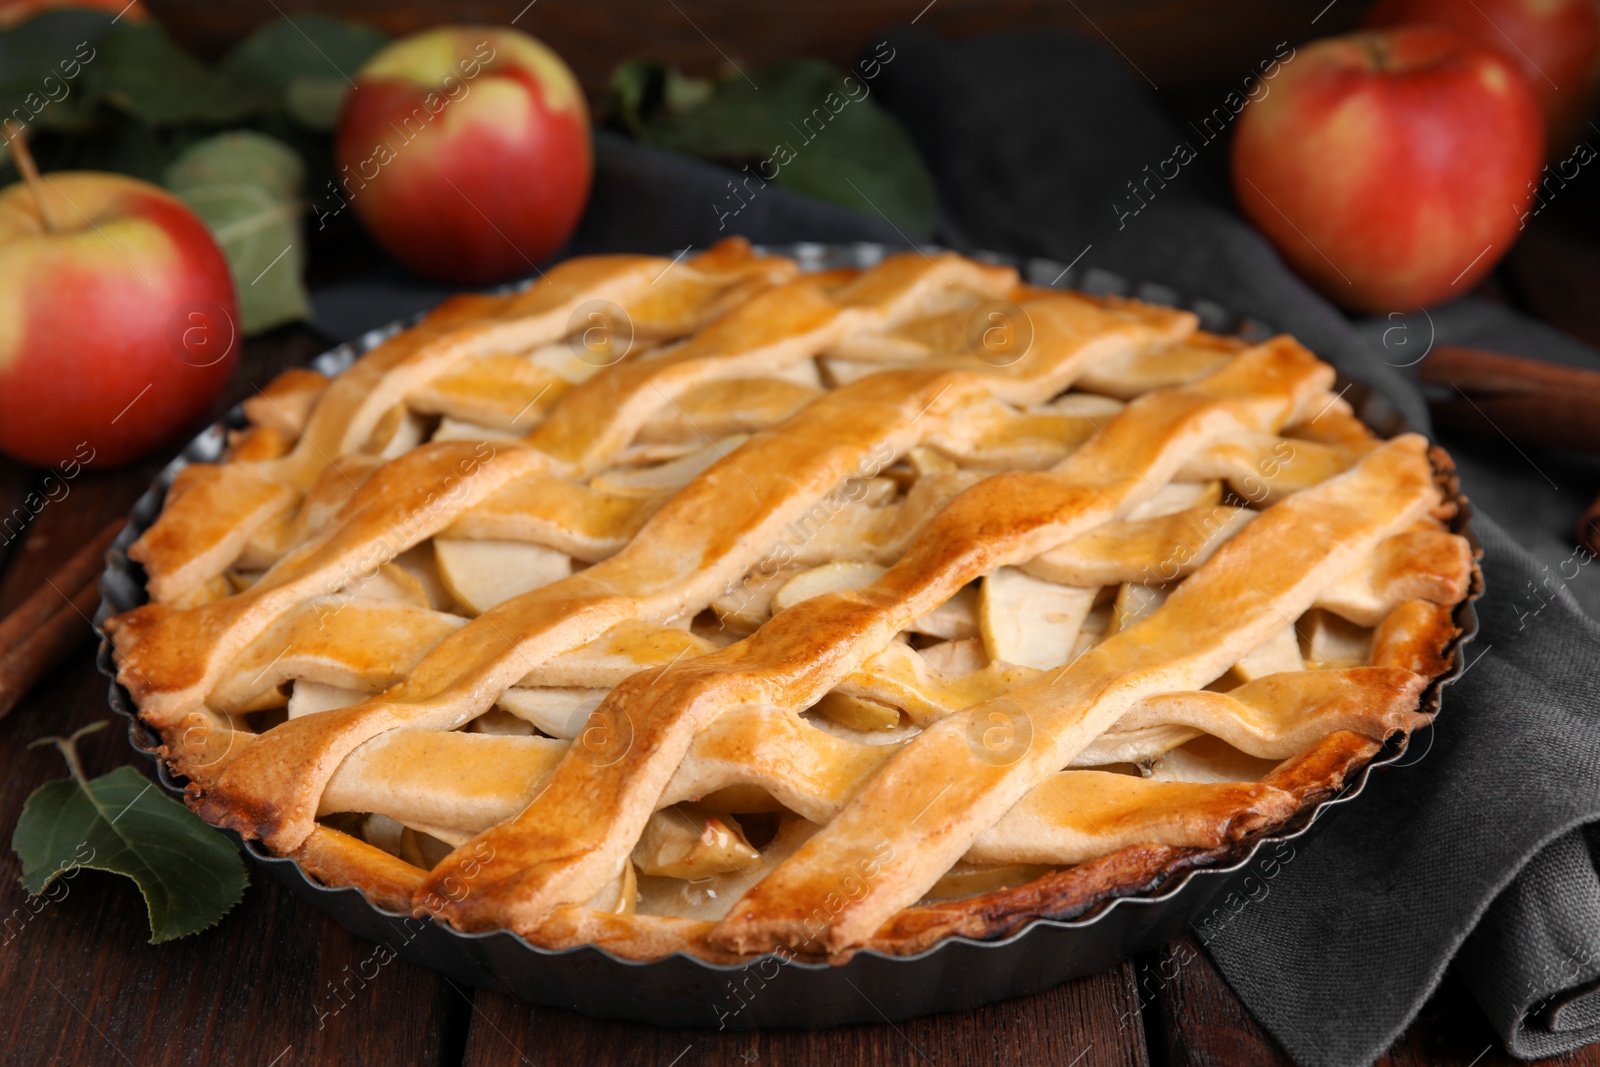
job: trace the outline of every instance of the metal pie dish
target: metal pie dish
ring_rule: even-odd
[[[980,941],[954,934],[916,955],[896,956],[863,949],[838,965],[769,954],[738,964],[713,964],[681,952],[642,963],[591,945],[561,950],[541,949],[509,930],[470,933],[374,905],[358,888],[331,888],[313,880],[295,859],[273,856],[259,843],[226,831],[259,867],[358,936],[382,944],[402,959],[443,973],[454,981],[506,992],[534,1005],[565,1008],[600,1018],[631,1019],[665,1026],[744,1030],[765,1027],[824,1028],[961,1010],[1038,992],[1163,945],[1200,921],[1288,843],[1304,837],[1328,808],[1355,800],[1374,772],[1399,767],[1411,738],[1397,734],[1375,757],[1349,775],[1338,792],[1310,800],[1285,823],[1199,857],[1202,863],[1168,873],[1140,891],[1104,899],[1071,918],[1034,918],[1004,937]],[[144,569],[126,556],[129,546],[156,520],[173,479],[187,464],[218,462],[231,431],[248,425],[242,407],[192,439],[137,502],[109,551],[95,624],[147,602]],[[1139,284],[1098,269],[1079,271],[1049,260],[977,254],[975,260],[1016,266],[1028,283],[1187,307],[1199,315],[1203,329],[1258,341],[1273,331],[1209,301],[1188,302],[1163,286]],[[159,755],[163,739],[140,719],[130,692],[118,682],[111,643],[102,635],[96,666],[110,681],[109,702],[127,721],[131,747],[154,760],[160,785],[181,798],[187,779],[173,775]],[[871,266],[898,250],[877,244],[801,244],[759,247],[762,252],[794,258],[806,270]],[[1474,603],[1484,586],[1476,567],[1470,594],[1452,613],[1459,634],[1446,654],[1449,667],[1421,694],[1421,709],[1438,715],[1443,688],[1464,672],[1464,648],[1479,632]],[[309,367],[332,377],[420,317],[367,332],[316,357]],[[1384,438],[1406,429],[1395,410],[1359,383],[1350,383],[1349,398],[1363,420]],[[1460,496],[1452,531],[1467,537],[1476,556],[1481,548],[1469,529],[1470,505]]]

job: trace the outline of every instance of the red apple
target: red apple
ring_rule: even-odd
[[[1368,24],[1374,27],[1429,23],[1448,27],[1479,43],[1499,50],[1524,72],[1544,112],[1551,154],[1564,156],[1579,138],[1584,137],[1600,91],[1600,4],[1593,0],[1381,0],[1368,15]]]
[[[92,459],[97,466],[129,462],[165,442],[206,413],[228,381],[236,358],[235,297],[227,263],[204,223],[174,196],[148,183],[109,173],[52,173],[32,187],[22,182],[0,191],[0,449],[23,461],[44,465]]]
[[[119,16],[116,21],[140,22],[149,20],[149,11],[140,0],[125,1],[121,0],[0,0],[0,29],[13,27],[43,12],[64,8],[81,8],[102,10]]]
[[[536,40],[515,30],[481,27],[444,27],[399,40],[380,51],[360,70],[342,108],[336,145],[340,199],[349,203],[380,244],[416,272],[451,282],[480,284],[527,272],[559,249],[571,234],[585,205],[593,171],[588,113],[578,83],[560,57]]]
[[[1232,149],[1233,184],[1241,207],[1299,273],[1327,296],[1348,308],[1367,311],[1408,310],[1465,293],[1490,270],[1518,232],[1543,160],[1543,128],[1536,100],[1521,74],[1501,55],[1439,27],[1407,27],[1315,42],[1283,65],[1270,93],[1242,111]]]

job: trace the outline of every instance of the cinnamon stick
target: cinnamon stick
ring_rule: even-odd
[[[99,603],[99,578],[103,568],[103,555],[125,522],[118,518],[70,558],[0,624],[0,717],[4,717],[34,685],[93,633],[90,621]]]
[[[1514,441],[1600,453],[1600,372],[1446,344],[1435,349],[1421,366],[1422,381],[1450,385],[1455,395],[1429,401],[1430,411],[1438,425],[1464,430],[1500,434]],[[1577,524],[1573,536],[1591,552],[1600,556],[1600,497],[1596,497]]]
[[[1450,395],[1430,401],[1430,411],[1439,426],[1506,437],[1518,443],[1551,446],[1600,454],[1600,372],[1459,346],[1441,345],[1420,366],[1422,381],[1452,386]]]
[[[1600,496],[1590,505],[1575,527],[1575,537],[1592,555],[1600,556]]]

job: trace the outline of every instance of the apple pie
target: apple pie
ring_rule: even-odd
[[[1038,917],[1068,917],[1226,856],[1334,793],[1388,741],[1430,721],[1432,685],[1456,654],[1453,612],[1476,580],[1447,458],[1413,433],[1382,441],[1357,419],[1328,366],[1286,335],[1255,343],[1203,331],[1189,310],[1025,285],[1014,270],[947,253],[891,255],[870,268],[811,271],[735,239],[683,260],[624,255],[570,259],[519,293],[455,297],[332,377],[293,369],[252,397],[220,463],[184,466],[130,556],[144,566],[150,603],[109,620],[119,673],[196,812],[298,862],[315,879],[467,931],[506,929],[548,949],[591,944],[635,960],[681,951],[716,962],[775,952],[840,962],[860,948],[907,955],[954,935],[996,938]]]

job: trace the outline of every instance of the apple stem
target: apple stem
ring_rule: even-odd
[[[7,119],[4,124],[5,138],[18,169],[31,190],[44,225],[48,231],[55,232],[59,229],[51,214],[45,192],[44,183],[26,143],[23,131],[12,119]]]
[[[1369,41],[1369,52],[1374,70],[1381,73],[1386,71],[1389,67],[1390,53],[1389,42],[1385,39],[1378,35],[1372,35]]]

